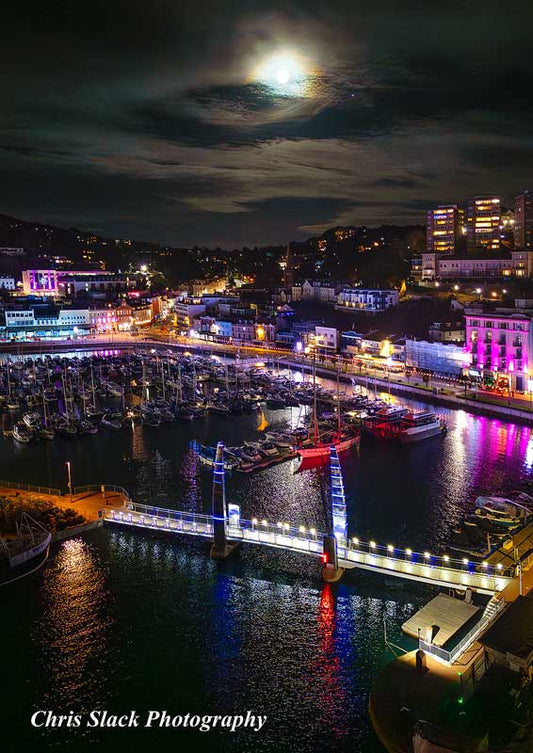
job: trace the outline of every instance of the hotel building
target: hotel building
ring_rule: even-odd
[[[515,198],[514,227],[514,240],[515,248],[520,249],[533,249],[533,192],[529,191],[525,191]]]
[[[482,248],[492,250],[498,250],[500,245],[501,203],[499,197],[491,196],[479,196],[471,198],[468,202],[467,213],[467,245],[468,249]]]
[[[459,250],[463,236],[464,220],[464,210],[456,205],[442,205],[427,212],[427,223],[426,230],[427,250],[433,252],[450,254],[455,253]]]
[[[529,390],[530,370],[533,376],[533,309],[497,308],[491,312],[480,306],[465,309],[466,335],[466,354],[471,358],[471,368],[480,372],[486,379],[489,375],[494,383],[502,387],[508,387],[513,391],[524,392]]]

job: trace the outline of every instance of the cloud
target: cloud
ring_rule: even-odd
[[[508,200],[527,185],[533,164],[531,136],[532,86],[528,32],[533,10],[528,4],[520,12],[521,24],[508,23],[499,5],[488,0],[480,11],[451,4],[435,7],[415,0],[402,10],[391,0],[364,9],[349,0],[245,3],[229,0],[222,15],[214,0],[187,3],[110,0],[73,4],[60,0],[44,12],[28,5],[6,11],[3,28],[1,97],[6,106],[0,113],[0,165],[9,179],[0,185],[0,211],[45,219],[44,211],[71,224],[90,223],[118,234],[175,242],[262,243],[286,240],[331,224],[423,221],[425,209],[435,203],[464,200],[473,193],[497,190]],[[294,97],[264,86],[252,76],[260,60],[283,48],[297,51],[309,73],[305,86]]]

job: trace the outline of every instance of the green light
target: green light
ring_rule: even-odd
[[[464,702],[464,699],[462,696],[458,698],[458,702],[461,706]]]

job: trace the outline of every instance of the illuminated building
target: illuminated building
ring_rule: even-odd
[[[79,270],[36,269],[32,270],[23,270],[22,275],[23,291],[25,295],[43,295],[55,297],[75,297],[79,295],[84,295],[96,297],[104,296],[108,293],[115,293],[124,292],[135,285],[135,280],[128,277],[98,270]]]
[[[427,250],[439,253],[447,253],[449,254],[457,252],[462,243],[464,222],[464,210],[456,205],[441,205],[435,209],[429,210],[427,214],[427,225],[426,230]]]
[[[533,310],[512,308],[497,308],[491,312],[486,310],[481,306],[465,309],[466,331],[466,351],[471,359],[472,369],[476,370],[486,378],[490,378],[498,386],[522,392],[528,390],[529,369],[533,367]]]
[[[43,306],[19,310],[9,310],[5,312],[5,337],[23,340],[40,339],[67,339],[90,333],[90,312],[86,309],[72,309],[68,308],[59,310],[55,307]]]
[[[460,280],[505,280],[513,278],[528,278],[533,276],[533,249],[529,251],[525,250],[521,251],[515,250],[506,255],[500,254],[495,258],[479,258],[474,255],[464,258],[444,256],[434,253],[422,253],[422,283],[434,284],[435,281],[447,281],[452,282]]]
[[[529,191],[525,191],[515,198],[514,227],[514,243],[516,249],[533,249],[533,192]]]
[[[492,250],[498,250],[500,245],[501,203],[499,197],[491,196],[478,196],[468,200],[467,217],[467,245],[468,249],[482,248]]]
[[[370,289],[354,288],[344,288],[337,297],[336,309],[355,309],[370,312],[374,312],[383,311],[398,304],[399,300],[399,291],[395,290]]]

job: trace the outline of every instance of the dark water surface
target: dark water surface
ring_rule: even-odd
[[[381,666],[393,658],[382,637],[385,618],[391,642],[412,648],[414,643],[401,634],[400,625],[436,591],[429,588],[350,571],[339,586],[322,586],[316,562],[294,554],[245,546],[224,564],[210,561],[206,543],[108,527],[55,546],[45,567],[37,574],[0,592],[0,618],[2,641],[1,750],[63,751],[168,750],[199,748],[219,751],[381,751],[368,720],[367,705],[372,680]],[[533,438],[529,429],[457,411],[444,411],[449,425],[448,435],[408,447],[362,440],[360,451],[347,456],[342,461],[349,509],[349,533],[384,543],[430,549],[445,544],[452,530],[479,493],[499,491],[532,476]],[[209,417],[203,422],[167,424],[158,429],[136,427],[133,431],[16,446],[10,438],[0,437],[0,478],[65,487],[65,461],[71,460],[75,485],[112,482],[127,487],[134,499],[198,512],[209,508],[210,475],[191,451],[190,440],[235,444],[256,434],[260,418],[255,416]],[[207,714],[267,714],[268,720],[261,732],[187,733],[181,730],[31,730],[29,719],[35,709],[84,712],[97,708],[123,713],[135,708],[143,718],[150,709]],[[288,462],[256,475],[227,478],[228,499],[241,503],[242,515],[323,528],[326,515],[317,471],[294,476],[294,466]],[[262,418],[275,428],[298,422],[298,410],[268,411]]]

